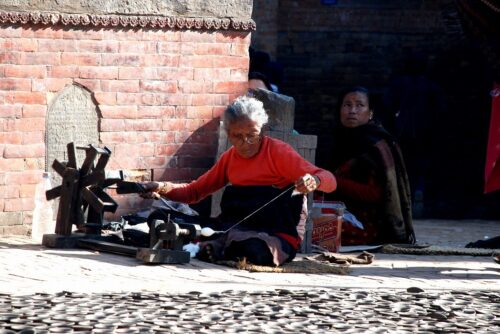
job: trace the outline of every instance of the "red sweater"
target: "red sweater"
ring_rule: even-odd
[[[242,158],[233,147],[227,150],[210,170],[191,183],[175,184],[174,189],[165,194],[169,199],[189,204],[198,202],[229,183],[238,186],[263,185],[272,185],[282,188],[293,183],[300,177],[307,173],[317,176],[320,180],[319,190],[325,192],[332,192],[336,187],[336,180],[332,173],[328,171],[315,166],[303,158],[288,144],[279,140],[264,136],[259,152],[251,158]]]

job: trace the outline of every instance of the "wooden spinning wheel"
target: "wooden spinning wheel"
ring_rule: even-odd
[[[47,201],[60,197],[59,205],[57,215],[55,233],[60,236],[70,236],[73,224],[84,230],[86,234],[100,235],[103,221],[103,216],[105,212],[115,212],[119,205],[103,190],[107,187],[116,183],[122,179],[106,179],[105,172],[105,168],[109,160],[111,152],[108,148],[97,148],[92,145],[75,147],[74,143],[67,144],[68,162],[59,162],[56,158],[52,165],[53,170],[62,177],[62,184],[47,191],[46,194]],[[85,150],[86,156],[80,168],[78,168],[76,149]],[[99,156],[96,164],[94,164],[94,160]],[[43,244],[45,244],[45,235]]]

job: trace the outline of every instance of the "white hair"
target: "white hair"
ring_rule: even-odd
[[[225,110],[223,114],[223,126],[226,132],[228,132],[229,127],[231,124],[240,120],[247,119],[256,122],[259,127],[261,128],[267,123],[269,118],[265,110],[262,102],[252,97],[244,96],[240,96],[231,103]]]

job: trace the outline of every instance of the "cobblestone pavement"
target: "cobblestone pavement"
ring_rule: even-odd
[[[369,265],[353,265],[349,275],[312,274],[252,273],[193,260],[187,265],[144,265],[130,257],[79,249],[66,250],[50,249],[34,244],[24,237],[0,237],[0,327],[21,329],[28,322],[47,324],[43,320],[57,322],[47,327],[53,332],[63,333],[66,329],[53,329],[59,327],[85,326],[80,330],[90,330],[94,333],[110,333],[109,324],[118,333],[134,329],[138,332],[155,327],[155,332],[244,332],[275,332],[382,332],[497,333],[499,324],[500,266],[487,256],[426,256],[376,253],[374,262]],[[457,247],[487,236],[500,235],[500,222],[462,221],[416,221],[418,242]],[[123,313],[128,324],[120,325],[116,318]],[[70,316],[84,316],[83,325]],[[158,315],[158,323],[152,322],[151,315]],[[66,318],[55,317],[55,310]],[[46,318],[30,319],[39,315]]]
[[[219,293],[149,294],[134,293],[120,294],[78,294],[66,292],[55,294],[37,294],[29,296],[18,296],[0,295],[0,329],[0,333],[208,333],[370,333],[497,333],[500,329],[500,297],[498,293],[489,291],[473,291],[426,292],[419,289],[404,291],[387,290],[369,291],[346,289],[336,289],[307,291],[303,290],[295,291],[281,289],[251,293],[247,292],[226,291]]]

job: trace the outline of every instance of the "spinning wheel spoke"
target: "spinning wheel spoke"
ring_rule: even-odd
[[[74,143],[68,143],[67,148],[68,162],[60,162],[56,159],[51,166],[62,178],[62,184],[51,189],[46,192],[46,196],[49,200],[60,197],[59,205],[56,222],[56,237],[67,237],[71,236],[72,224],[84,229],[86,234],[100,235],[103,222],[103,218],[104,212],[115,212],[118,205],[103,189],[122,180],[120,179],[110,179],[106,180],[104,169],[110,159],[111,151],[107,148],[98,148],[91,145],[76,147]],[[80,169],[77,166],[77,160],[76,149],[81,149],[85,150],[86,156]],[[94,167],[94,160],[99,156],[97,163]],[[48,240],[49,246],[54,246]],[[87,212],[87,218],[84,217]]]

